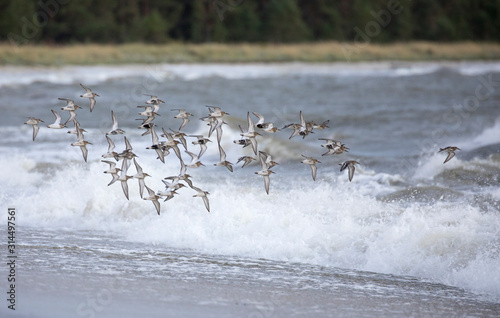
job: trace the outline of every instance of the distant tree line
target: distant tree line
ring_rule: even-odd
[[[206,42],[295,42],[336,40],[349,41],[367,39],[374,42],[385,42],[415,40],[442,41],[470,40],[477,41],[500,41],[500,0],[306,0],[0,0],[0,40],[21,43],[119,43],[132,42],[163,43],[174,41],[201,43]]]

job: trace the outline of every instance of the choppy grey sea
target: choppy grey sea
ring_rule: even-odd
[[[0,316],[5,317],[247,317],[500,317],[500,62],[435,62],[415,63],[385,62],[348,64],[147,65],[40,67],[0,67],[0,196],[1,208],[0,243],[2,251]],[[140,197],[137,180],[129,180],[130,201],[126,199],[118,182],[107,187],[111,177],[102,172],[108,168],[100,156],[107,151],[105,132],[111,130],[111,109],[130,142],[141,166],[150,175],[145,184],[155,191],[165,189],[161,179],[179,173],[179,161],[173,152],[161,163],[151,149],[151,135],[141,136],[139,113],[148,97],[143,94],[156,95],[164,101],[154,122],[158,131],[179,128],[181,120],[173,118],[179,107],[193,114],[183,132],[208,136],[208,126],[198,118],[208,115],[207,105],[220,106],[226,113],[221,144],[235,172],[213,165],[220,160],[215,134],[201,160],[205,166],[187,169],[195,186],[209,192],[210,213],[191,187],[179,188],[177,197],[162,203],[160,216],[151,203]],[[258,112],[279,128],[298,121],[301,110],[306,121],[329,122],[329,128],[289,139],[292,129],[257,136],[259,150],[269,153],[278,164],[272,171],[269,196],[265,191],[258,160],[243,168],[235,163],[240,156],[254,155],[251,147],[243,148],[232,141],[240,139],[239,125],[246,127],[247,112]],[[87,164],[79,148],[69,145],[77,139],[65,129],[54,130],[44,127],[54,121],[51,108],[67,119],[60,97],[72,99],[81,107],[76,114],[89,142]],[[9,308],[7,208],[15,208],[15,300],[15,312]],[[345,154],[326,156],[320,137],[340,140],[350,149]],[[90,113],[80,82],[99,94],[94,111]],[[312,180],[310,168],[301,163],[302,155],[319,159],[316,182]],[[358,161],[352,183],[338,165],[348,160]],[[44,120],[34,142],[31,127],[23,123],[31,116]],[[444,165],[446,154],[437,152],[445,146],[459,146],[456,156]],[[119,152],[125,148],[123,135],[111,136]],[[188,136],[188,148],[197,153],[199,147],[190,143],[196,139]],[[133,164],[128,175],[136,174]]]

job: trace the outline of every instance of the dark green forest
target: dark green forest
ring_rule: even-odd
[[[62,44],[71,43],[125,43],[129,42],[166,43],[173,41],[194,43],[215,42],[269,42],[276,43],[322,41],[361,41],[368,36],[371,41],[381,43],[399,41],[419,40],[432,41],[500,41],[500,0],[337,0],[143,0],[0,0],[0,41],[22,43]]]

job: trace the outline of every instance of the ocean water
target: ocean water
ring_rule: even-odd
[[[62,67],[0,67],[0,186],[2,251],[7,251],[7,208],[16,208],[16,311],[9,310],[7,300],[0,307],[1,317],[118,317],[144,315],[152,317],[310,317],[437,316],[500,317],[500,62],[437,63],[397,63],[321,64],[187,65],[149,65]],[[162,178],[179,173],[179,163],[173,152],[161,164],[151,146],[151,135],[141,136],[137,112],[148,98],[142,94],[158,95],[164,102],[155,121],[159,135],[162,127],[178,129],[181,122],[170,109],[183,108],[194,115],[182,131],[207,136],[208,126],[198,119],[209,114],[205,105],[217,105],[227,112],[221,144],[233,165],[242,155],[253,155],[251,147],[242,148],[232,142],[240,138],[238,125],[246,126],[246,112],[257,112],[280,128],[290,123],[298,123],[301,110],[306,120],[321,123],[330,119],[329,128],[289,139],[291,129],[257,137],[259,148],[271,154],[277,163],[267,196],[257,161],[244,168],[234,164],[234,172],[212,165],[220,160],[215,135],[202,158],[203,167],[188,170],[195,186],[209,192],[210,214],[191,188],[181,188],[173,199],[162,203],[159,216],[151,202],[140,199],[137,180],[129,180],[130,201],[126,199],[118,182],[109,186],[108,165],[99,161],[108,148],[104,134],[111,129],[111,109],[115,113],[148,177],[145,184],[154,190],[163,190]],[[54,120],[51,108],[68,118],[58,97],[74,99],[81,107],[77,117],[90,143],[87,164],[78,148],[70,146],[76,136],[42,126],[34,143],[31,126],[23,124],[30,115],[50,123]],[[325,157],[320,138],[338,138],[350,148],[348,153]],[[90,113],[80,82],[99,94],[94,112]],[[312,181],[310,168],[301,163],[302,155],[319,158],[317,179]],[[338,164],[348,160],[359,160],[352,183]],[[436,152],[446,146],[460,146],[455,158],[443,165],[446,154]],[[7,265],[0,266],[1,292],[7,292]],[[123,135],[112,136],[118,152],[124,149]],[[188,148],[197,153],[198,148],[188,139]],[[133,164],[128,174],[136,174]]]

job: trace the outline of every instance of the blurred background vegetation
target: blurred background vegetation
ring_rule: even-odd
[[[390,14],[390,22],[381,31],[369,38],[371,42],[382,43],[408,41],[479,41],[500,42],[500,0],[348,0],[131,0],[0,0],[0,41],[32,44],[123,43],[138,42],[158,44],[173,42],[200,43],[214,42],[233,43],[239,42],[254,43],[280,43],[322,41],[352,41],[358,36],[355,27],[364,32],[370,21],[378,21],[374,16],[394,4],[399,4],[397,14]]]

